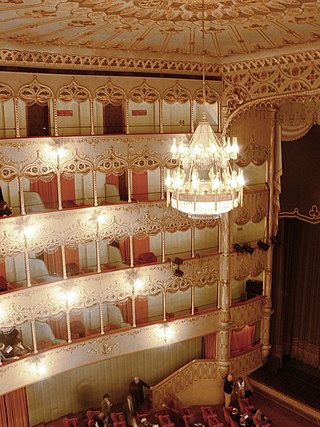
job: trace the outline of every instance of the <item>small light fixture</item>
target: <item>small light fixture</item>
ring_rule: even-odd
[[[233,245],[234,250],[238,253],[244,253],[244,248],[238,243],[237,243]]]
[[[134,282],[134,290],[135,292],[139,292],[143,287],[143,283],[141,279],[136,279]]]
[[[257,243],[258,247],[264,251],[268,251],[270,246],[271,245],[261,240],[258,240]]]
[[[174,261],[174,264],[178,265],[182,265],[183,264],[183,260],[180,258],[176,257]]]
[[[104,215],[100,214],[98,215],[97,216],[97,222],[101,225],[105,224],[106,223],[106,219]]]
[[[246,242],[243,246],[244,251],[250,254],[251,255],[252,255],[255,249],[248,244]]]

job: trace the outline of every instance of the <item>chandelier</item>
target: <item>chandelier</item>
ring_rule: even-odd
[[[204,54],[204,0],[202,0],[202,31],[203,65],[203,116],[187,146],[181,142],[178,146],[175,137],[171,149],[172,156],[179,165],[172,173],[168,170],[165,182],[167,193],[167,204],[195,219],[202,219],[216,217],[233,209],[242,204],[243,198],[243,189],[245,182],[242,169],[238,168],[235,163],[238,156],[239,149],[236,137],[224,137],[220,139],[214,132],[205,115],[205,77]]]

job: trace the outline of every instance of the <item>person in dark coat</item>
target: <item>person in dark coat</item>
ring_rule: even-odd
[[[5,216],[13,215],[12,214],[12,212],[7,205],[7,202],[4,200],[1,187],[0,188],[0,217]]]
[[[138,409],[140,405],[144,402],[144,394],[143,387],[150,389],[150,386],[146,383],[138,378],[139,377],[134,377],[134,380],[130,383],[129,388],[129,393],[132,396],[135,409],[136,410]]]

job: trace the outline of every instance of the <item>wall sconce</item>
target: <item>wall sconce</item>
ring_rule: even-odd
[[[176,257],[174,261],[174,265],[175,264],[179,266],[183,264],[183,260],[180,258]]]
[[[159,331],[159,338],[160,340],[164,339],[165,342],[172,340],[175,334],[175,333],[172,327],[166,323],[162,325],[164,326],[160,326]]]
[[[179,277],[183,277],[184,273],[182,270],[180,270],[179,266],[178,268],[174,270],[174,276]]]
[[[261,240],[258,240],[257,243],[258,247],[265,251],[269,251],[268,250],[270,246],[271,245]]]
[[[239,244],[237,243],[233,245],[234,250],[238,253],[242,253],[244,252],[244,248]]]
[[[40,361],[36,361],[36,370],[39,376],[41,376],[45,374],[46,374],[47,370],[46,366]]]
[[[245,243],[243,246],[244,251],[250,254],[251,255],[252,255],[255,249],[250,246],[249,244]]]

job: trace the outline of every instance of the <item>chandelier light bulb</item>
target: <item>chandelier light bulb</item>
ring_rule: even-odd
[[[177,154],[178,150],[176,143],[176,137],[175,139],[174,137],[173,142],[171,149],[171,153],[174,155]]]
[[[167,175],[165,181],[165,185],[168,187],[170,187],[172,183],[172,180],[169,169],[167,172]]]

